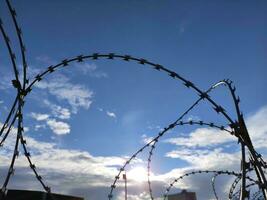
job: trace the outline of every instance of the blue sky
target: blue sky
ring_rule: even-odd
[[[241,100],[241,107],[256,147],[265,154],[267,146],[261,139],[267,135],[266,119],[267,115],[267,96],[265,90],[267,83],[267,28],[267,7],[265,1],[149,1],[68,1],[11,1],[17,11],[18,21],[22,27],[24,40],[26,44],[29,75],[32,80],[36,74],[66,58],[95,53],[106,53],[127,54],[161,64],[193,82],[205,91],[214,83],[225,78],[233,80]],[[183,86],[182,82],[173,79],[144,65],[118,60],[102,59],[73,64],[50,75],[34,87],[33,91],[27,98],[24,112],[24,116],[29,149],[33,151],[33,158],[45,179],[55,192],[84,196],[88,199],[105,199],[114,176],[127,157],[131,155],[168,124],[172,122],[198,98],[195,92]],[[167,183],[185,172],[196,169],[238,169],[239,150],[234,138],[212,129],[188,126],[174,129],[159,142],[152,163],[153,180],[155,196],[159,197]],[[0,77],[0,119],[3,123],[16,92],[10,85],[13,76],[8,55],[1,36],[0,55],[1,66]],[[41,189],[34,180],[25,160],[22,155],[17,162],[18,174],[9,185],[13,188]],[[198,176],[178,184],[177,188],[185,188],[196,191],[199,199],[212,199],[210,183],[210,176]],[[213,111],[205,100],[183,120],[201,120],[227,126],[227,121]],[[9,34],[17,56],[17,63],[21,65],[18,46],[13,25],[4,1],[0,5],[0,15]],[[219,86],[210,96],[225,107],[231,116],[235,117],[234,109],[229,93],[224,86]],[[140,187],[138,180],[131,179],[129,199],[147,199],[146,186]],[[1,153],[1,175],[7,167],[7,154],[12,146],[12,135]],[[146,168],[147,151],[127,169],[133,172],[136,166]],[[229,186],[229,180],[218,179],[225,187]],[[119,186],[116,199],[120,199],[123,192]],[[18,173],[27,171],[27,179]],[[207,185],[200,184],[205,180]],[[224,196],[224,190],[219,194]]]

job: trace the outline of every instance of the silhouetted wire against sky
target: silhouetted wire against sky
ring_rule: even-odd
[[[240,106],[245,118],[255,146],[266,157],[267,146],[262,139],[267,136],[267,97],[266,92],[267,76],[267,3],[263,1],[153,1],[149,0],[141,1],[58,1],[18,1],[12,0],[12,4],[16,10],[18,21],[22,28],[29,68],[28,72],[32,81],[38,72],[67,58],[79,55],[90,55],[94,53],[129,55],[163,65],[190,80],[203,90],[207,90],[215,82],[227,78],[233,80],[241,100]],[[104,59],[90,60],[80,63],[76,62],[48,76],[41,82],[35,85],[32,92],[28,95],[24,109],[24,118],[25,134],[32,157],[44,179],[54,192],[82,196],[89,200],[106,199],[113,180],[124,161],[168,124],[172,122],[199,98],[194,91],[184,87],[182,83],[146,66],[132,62]],[[186,172],[202,169],[239,170],[240,149],[235,138],[226,133],[206,127],[190,126],[177,126],[162,138],[154,152],[151,168],[151,179],[154,196],[159,197],[165,190],[165,184]],[[14,76],[2,35],[0,41],[0,121],[3,122],[15,96],[15,90],[11,85]],[[127,167],[129,183],[128,188],[129,199],[148,199],[146,176],[147,150],[142,155]],[[186,178],[177,184],[177,188],[193,190],[197,192],[198,200],[212,199],[211,174],[201,174]],[[10,188],[31,189],[42,190],[30,170],[24,157],[20,156],[16,165],[16,172],[10,183]],[[224,118],[216,114],[205,99],[183,119],[186,120],[214,122],[220,125],[229,126]],[[5,2],[0,0],[0,16],[14,46],[20,70],[22,64],[14,27]],[[235,110],[229,94],[224,86],[220,86],[209,95],[227,109],[229,115],[234,116]],[[7,141],[1,153],[1,182],[8,166],[7,157],[13,149],[14,133]],[[229,178],[217,177],[216,184],[222,189],[217,191],[220,197],[226,194],[224,188],[229,188]],[[122,178],[115,193],[115,199],[124,199]]]

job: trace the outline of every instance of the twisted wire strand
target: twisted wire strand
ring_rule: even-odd
[[[15,170],[14,167],[15,163],[15,159],[19,156],[19,149],[18,151],[19,145],[19,140],[24,150],[24,154],[28,161],[31,169],[32,169],[37,179],[41,184],[44,189],[49,195],[53,200],[55,200],[55,198],[51,193],[51,189],[47,186],[44,183],[41,176],[38,173],[36,169],[36,167],[32,162],[30,158],[30,153],[27,149],[26,145],[26,141],[23,137],[24,128],[23,125],[23,115],[22,108],[24,104],[23,97],[23,95],[19,95],[19,102],[18,115],[14,117],[14,123],[18,118],[18,127],[16,143],[12,161],[9,168],[8,173],[5,180],[1,190],[2,192],[1,196],[2,200],[5,196],[7,191],[7,186],[11,177],[11,175],[13,175]],[[10,126],[11,128],[13,125],[13,123],[11,123]]]
[[[19,93],[19,90],[21,86],[20,84],[19,77],[19,73],[17,69],[15,52],[14,53],[10,44],[10,40],[4,28],[2,19],[0,17],[0,30],[6,45],[8,51],[9,57],[11,61],[15,77],[15,80],[12,80],[12,83],[15,88],[17,88],[17,92]],[[9,121],[13,113],[16,112],[18,112],[18,109],[15,111],[15,108],[17,104],[18,100],[18,94],[16,98],[17,99],[15,99],[7,117],[0,131],[0,135],[1,137],[6,128],[7,128],[9,129],[8,130],[3,138],[0,143],[0,146],[2,146],[12,127],[15,121],[15,119],[14,118],[8,128],[8,126]]]
[[[51,192],[51,188],[46,185],[45,184],[42,177],[38,174],[36,167],[36,165],[32,163],[30,156],[31,158],[31,155],[27,148],[26,143],[27,145],[26,139],[23,138],[23,135],[21,135],[20,140],[20,144],[21,142],[24,152],[24,154],[27,159],[29,163],[30,167],[34,173],[34,174],[36,178],[41,184],[45,191],[50,194]]]
[[[5,42],[5,44],[7,48],[10,59],[12,64],[15,77],[14,83],[16,84],[20,84],[19,79],[19,73],[17,69],[16,60],[16,56],[14,52],[13,52],[10,44],[10,40],[4,28],[2,19],[0,17],[0,30]]]
[[[260,198],[260,194],[261,196],[262,192],[263,191],[259,190],[253,194],[251,198],[251,200],[259,200]]]
[[[147,179],[148,184],[148,188],[150,197],[152,200],[154,199],[152,189],[150,178],[151,165],[153,152],[155,148],[158,141],[155,141],[151,147],[147,161],[148,159],[147,164],[147,175],[148,181]],[[175,122],[175,124],[184,118],[190,111],[194,109],[203,98],[200,97],[200,98],[195,101]],[[212,85],[205,93],[208,94],[213,90],[215,89],[222,84],[225,84],[223,79],[223,81],[220,81]]]
[[[16,114],[15,115],[13,114],[19,112],[18,111],[18,107],[17,110],[15,109],[17,105],[18,100],[18,96],[15,100],[11,110],[10,111],[0,131],[0,135],[1,137],[3,133],[4,135],[1,139],[0,143],[0,147],[2,147],[3,146],[6,139],[12,129],[17,117]],[[11,121],[9,125],[10,118],[13,116],[12,120]],[[7,128],[7,130],[4,134],[4,132]]]
[[[9,126],[8,123],[11,117],[15,110],[16,105],[18,101],[18,97],[20,96],[21,86],[18,76],[19,72],[18,72],[15,59],[16,57],[12,50],[10,43],[10,40],[4,29],[2,20],[0,18],[0,28],[6,44],[13,67],[14,73],[15,73],[16,83],[14,80],[12,81],[13,85],[18,91],[18,95],[14,102],[12,107],[0,131],[0,137],[8,126],[8,129],[1,141],[0,146],[2,146],[4,142],[11,130],[17,118],[18,118],[18,126],[17,137],[16,141],[13,155],[11,163],[9,167],[8,173],[5,180],[1,190],[2,194],[6,194],[6,188],[11,177],[14,173],[14,168],[16,156],[17,158],[19,154],[18,148],[20,139],[23,144],[23,147],[25,152],[25,156],[26,156],[29,162],[31,167],[35,174],[37,179],[41,182],[42,186],[46,189],[46,191],[50,193],[50,189],[44,185],[34,166],[31,161],[28,155],[30,155],[25,146],[26,140],[23,140],[22,131],[23,133],[22,118],[22,108],[24,103],[22,99],[19,99],[19,106],[17,112],[19,113],[13,117],[12,121]],[[6,1],[16,29],[17,37],[18,37],[21,51],[23,67],[23,89],[25,89],[27,82],[26,76],[27,72],[27,65],[25,53],[26,49],[22,39],[22,34],[21,30],[18,25],[16,18],[16,11],[12,7],[9,1],[7,0]]]
[[[231,185],[228,196],[229,199],[232,199],[233,198],[233,194],[235,189],[237,185],[241,179],[241,177],[236,177],[232,184]]]
[[[234,102],[235,110],[236,108],[237,117],[243,114],[241,112],[240,109],[239,105],[240,103],[240,99],[239,95],[237,98],[236,92],[236,88],[237,87],[233,86],[233,81],[229,80],[230,79],[226,79],[222,81],[225,83],[223,84],[226,84],[229,89],[230,92],[233,100]]]
[[[20,142],[22,145],[24,151],[24,155],[26,158],[28,162],[30,167],[34,174],[36,178],[40,183],[45,191],[47,192],[49,196],[52,200],[56,200],[56,198],[53,194],[52,192],[51,194],[51,188],[45,184],[41,175],[39,175],[38,171],[37,173],[36,165],[32,163],[30,156],[31,158],[31,155],[27,148],[26,144],[27,144],[25,137],[24,139],[22,134],[21,133]]]
[[[234,193],[235,190],[238,184],[242,177],[237,177],[233,182],[231,185],[228,195],[229,200],[230,199],[233,199]],[[248,169],[246,173],[250,172],[251,170],[252,172],[252,169]]]
[[[85,59],[89,59],[90,58],[95,60],[99,58],[107,58],[109,59],[120,58],[127,61],[131,61],[130,60],[139,62],[139,64],[147,64],[154,67],[156,69],[160,71],[163,71],[173,78],[183,81],[184,85],[195,90],[199,95],[201,98],[206,99],[214,106],[214,110],[218,113],[222,113],[226,119],[230,122],[230,125],[235,125],[234,121],[227,115],[223,107],[214,102],[205,92],[203,92],[191,82],[183,78],[179,75],[173,71],[169,70],[162,66],[145,60],[146,59],[140,59],[125,55],[126,56],[120,55],[116,55],[112,53],[108,54],[94,54],[86,56],[81,55],[74,58],[68,59],[66,59],[56,65],[47,67],[47,70],[37,75],[33,81],[29,85],[25,91],[26,94],[31,91],[33,85],[37,82],[41,81],[44,77],[46,75],[49,73],[53,73],[58,67],[66,66],[70,63],[76,61],[81,62]],[[115,188],[113,184],[111,189],[113,192],[113,187]],[[132,156],[136,156],[135,154]]]
[[[7,175],[1,189],[0,200],[4,199],[7,193],[7,186],[10,179],[11,175],[13,175],[15,170],[14,167],[16,159],[19,155],[19,141],[21,137],[23,129],[23,120],[22,122],[23,117],[22,113],[23,101],[20,96],[19,101],[19,106],[17,114],[17,120],[18,122],[17,135],[14,150],[12,158]]]
[[[215,183],[216,179],[220,174],[217,173],[216,172],[212,178],[212,187],[214,195],[216,199],[217,200],[219,199],[216,191]],[[246,188],[248,188],[255,185],[257,183],[252,183],[248,185],[246,185]],[[236,195],[235,193],[233,196],[234,197],[229,198],[231,199],[237,196]],[[236,177],[240,179],[242,178],[240,177]],[[236,193],[240,192],[240,190],[237,192]]]
[[[19,26],[16,17],[17,15],[15,9],[13,8],[12,7],[9,0],[6,0],[6,2],[8,6],[9,11],[12,17],[13,22],[15,26],[16,34],[19,41],[20,50],[22,59],[23,69],[23,85],[22,87],[24,90],[28,81],[27,80],[27,67],[26,54],[25,56],[26,49],[25,45],[23,41],[22,34],[22,30]]]
[[[184,123],[185,122],[181,122],[177,123],[175,120],[175,122],[171,124],[165,128],[161,131],[160,131],[158,135],[148,143],[140,149],[128,159],[119,171],[119,172],[115,178],[115,179],[111,187],[110,194],[109,192],[108,198],[111,199],[113,198],[113,194],[112,196],[113,191],[116,187],[116,184],[119,179],[121,174],[125,169],[128,164],[140,153],[146,148],[152,145],[151,148],[155,149],[154,143],[157,143],[160,137],[161,137],[170,130],[174,128],[175,126],[180,125],[184,125],[188,124],[192,125],[195,124],[204,125],[208,125],[212,127],[215,127],[228,132],[229,132],[231,135],[232,131],[226,129],[222,126],[218,126],[213,123],[204,123],[203,121],[195,122],[191,121]],[[151,162],[151,161],[152,160],[148,161]]]
[[[0,146],[2,147],[3,146],[6,139],[10,133],[14,126],[14,124],[17,118],[17,116],[15,115],[12,120],[10,124],[6,127],[7,129],[7,130],[4,135],[0,142]]]
[[[242,191],[239,190],[237,191],[232,195],[232,199],[237,198],[241,197],[240,196],[240,192]],[[246,184],[246,189],[250,188],[251,187],[256,185],[256,183],[251,183],[247,185]],[[248,197],[249,199],[249,196]]]
[[[211,181],[212,185],[212,189],[214,194],[215,199],[218,200],[219,199],[217,194],[216,189],[215,183],[216,179],[220,174],[219,173],[215,173],[212,178]]]
[[[185,122],[181,121],[179,123],[175,123],[174,126],[175,127],[179,125],[181,126],[188,125],[193,125],[208,126],[212,128],[215,128],[220,130],[225,131],[231,134],[233,132],[227,129],[223,126],[220,126],[213,123],[209,123],[201,121],[194,121],[190,120]],[[153,152],[159,140],[157,140],[151,147],[151,151],[149,153],[148,163],[151,163],[148,166],[148,171],[149,171],[148,175],[150,176],[151,164]],[[151,199],[154,199],[152,192],[151,186],[151,182],[149,178],[149,183],[147,184],[151,187],[149,189]]]
[[[237,191],[235,194],[234,192],[238,184],[242,177],[237,177],[233,182],[231,185],[228,196],[229,199],[233,199],[234,195],[236,196]],[[254,183],[247,185],[246,188],[248,187],[252,187],[250,186],[255,185],[255,183]],[[250,172],[251,170],[252,172],[252,169],[248,169],[246,173]],[[240,192],[239,190],[238,192]]]
[[[41,73],[36,75],[35,79],[28,85],[25,92],[27,93],[31,91],[32,87],[35,83],[40,81],[47,75],[54,72],[57,68],[67,66],[71,63],[75,61],[79,62],[83,62],[86,59],[91,59],[96,60],[100,58],[106,58],[111,60],[116,59],[121,59],[125,61],[135,61],[142,65],[146,65],[150,66],[159,71],[165,72],[166,73],[171,77],[177,80],[178,80],[182,81],[185,86],[189,88],[191,88],[198,93],[198,95],[204,99],[206,99],[214,106],[213,108],[217,113],[221,113],[228,121],[230,124],[234,124],[234,122],[230,116],[228,115],[223,107],[219,105],[213,100],[203,91],[198,88],[195,84],[188,80],[182,77],[175,72],[170,70],[166,68],[161,65],[153,63],[144,59],[132,57],[128,55],[118,55],[113,53],[105,54],[101,54],[95,53],[93,54],[85,56],[81,55],[80,55],[76,57],[68,59],[65,59],[61,62],[55,65],[52,65],[48,67],[45,71]]]
[[[121,58],[125,60],[126,61],[132,60],[133,61],[138,61],[140,65],[141,64],[147,64],[152,66],[157,70],[166,72],[172,77],[183,81],[185,86],[193,88],[199,94],[202,99],[207,99],[211,104],[215,106],[214,109],[217,113],[221,113],[227,118],[230,123],[233,123],[233,120],[228,116],[223,108],[215,103],[208,95],[207,93],[203,92],[199,89],[191,82],[181,77],[181,76],[174,72],[167,69],[160,65],[149,62],[144,59],[140,59],[125,55],[126,56],[116,55],[111,53],[109,54],[95,54],[87,56],[83,56],[81,55],[71,59],[66,59],[64,60],[60,63],[54,66],[49,66],[47,70],[37,75],[33,81],[32,81],[24,92],[25,92],[25,97],[31,90],[33,85],[37,82],[41,81],[44,76],[49,73],[53,73],[58,67],[67,66],[69,63],[74,61],[83,62],[84,59],[93,58],[91,59],[105,58],[112,59],[117,58]],[[114,185],[112,185],[111,189],[113,192]],[[142,147],[139,152],[143,151],[142,150]],[[132,155],[135,157],[136,155],[137,154]],[[130,161],[132,160],[131,158]],[[121,173],[120,171],[119,174]]]
[[[76,61],[81,62],[85,59],[92,58],[92,59],[105,58],[112,59],[116,58],[120,58],[126,61],[136,61],[143,65],[146,64],[151,66],[158,70],[166,73],[170,76],[183,82],[186,87],[191,88],[198,93],[201,99],[206,99],[210,102],[214,109],[217,113],[221,113],[228,121],[233,128],[237,128],[237,123],[233,121],[223,108],[210,98],[207,93],[201,90],[191,82],[185,79],[176,73],[160,65],[152,63],[144,59],[133,58],[133,57],[127,55],[123,56],[119,55],[116,55],[112,53],[108,54],[95,54],[87,56],[83,56],[81,55],[76,58],[68,59],[63,60],[62,62],[54,66],[49,66],[45,72],[38,74],[31,84],[27,87],[28,80],[27,79],[27,65],[25,53],[25,46],[22,39],[22,34],[21,30],[18,25],[16,18],[16,11],[12,7],[9,1],[10,0],[6,0],[9,10],[12,16],[13,22],[15,26],[17,36],[19,40],[20,47],[23,65],[23,87],[21,87],[18,74],[17,67],[15,61],[15,55],[12,51],[11,47],[9,43],[10,42],[8,37],[6,34],[1,19],[0,22],[0,28],[6,44],[13,67],[14,72],[15,74],[16,80],[13,80],[13,85],[18,88],[18,94],[19,92],[19,88],[22,88],[21,94],[25,96],[30,92],[31,88],[36,82],[41,80],[46,74],[51,73],[58,67],[63,66],[67,66],[71,62]],[[28,152],[25,145],[26,141],[23,138],[22,134],[23,130],[22,119],[22,109],[23,105],[19,105],[19,109],[15,112],[18,112],[19,116],[17,116],[18,120],[18,127],[17,138],[14,152],[10,168],[12,172],[15,162],[14,156],[15,154],[15,150],[18,150],[18,139],[20,140],[23,146],[25,153]],[[160,132],[153,140],[140,149],[127,161],[123,167],[124,168],[144,149],[149,146],[153,143],[153,145],[158,142],[158,139],[169,130],[172,129],[174,124],[170,124],[165,130]],[[249,149],[252,153],[256,154],[257,158],[255,162],[259,162],[261,165],[266,167],[266,164],[257,152],[250,145],[249,140],[243,140],[243,142]],[[235,97],[235,89],[231,85],[231,83],[226,80],[229,84],[228,85],[232,92],[233,97],[238,115],[239,116],[241,115],[238,104],[240,99]],[[241,139],[242,139],[242,135],[234,135]],[[117,180],[117,176],[113,184],[114,188]],[[35,174],[38,180],[39,176],[35,170]],[[5,138],[9,135],[9,130],[4,137]],[[6,127],[8,122],[7,121],[2,128]],[[26,156],[31,166],[31,160]],[[113,187],[111,187],[111,194],[112,196]],[[16,122],[16,117],[12,121]],[[120,175],[121,171],[117,174]],[[7,119],[9,120],[9,116]]]
[[[221,113],[233,124],[233,120],[229,120],[229,116],[227,115],[222,107],[218,105],[212,100],[210,98],[207,94],[198,89],[193,83],[181,77],[177,74],[165,68],[160,65],[155,64],[142,59],[133,58],[129,56],[123,56],[112,54],[92,54],[94,55],[86,56],[80,56],[68,60],[64,60],[60,63],[54,66],[50,66],[46,71],[42,73],[37,75],[36,77],[27,88],[25,92],[25,95],[29,92],[31,91],[31,87],[38,81],[42,80],[42,79],[46,74],[50,72],[51,74],[57,68],[61,66],[66,66],[71,62],[75,61],[82,62],[83,60],[84,59],[91,58],[95,59],[102,58],[102,57],[112,59],[116,57],[117,58],[122,58],[125,60],[133,60],[137,61],[141,64],[148,64],[154,66],[157,70],[161,70],[167,72],[168,72],[171,77],[179,79],[183,81],[186,86],[190,88],[190,87],[197,91],[202,98],[205,99],[205,98],[210,101],[214,106],[215,104],[215,108],[214,108],[216,112]],[[136,154],[132,155],[135,156],[135,155]]]
[[[236,90],[235,86],[232,85],[232,81],[228,79],[224,81],[231,93],[232,99],[233,99],[236,111],[238,121],[237,123],[232,125],[238,138],[241,143],[242,157],[242,164],[241,168],[242,172],[242,186],[241,184],[242,190],[241,197],[242,199],[247,196],[248,196],[249,192],[245,190],[246,188],[246,180],[245,178],[247,169],[250,170],[250,164],[254,165],[256,175],[257,175],[259,182],[260,186],[261,185],[265,187],[262,187],[264,198],[266,199],[267,195],[266,191],[267,187],[267,183],[262,167],[267,169],[267,164],[263,159],[261,155],[255,150],[251,140],[248,132],[239,106],[240,100],[239,96],[236,95]],[[245,157],[246,153],[245,146],[249,149],[250,163],[246,163]]]
[[[228,79],[223,79],[225,80],[220,81],[212,86],[206,93],[208,94],[211,90],[222,84],[223,84],[227,86],[230,92],[235,105],[236,111],[238,116],[241,114],[239,106],[240,100],[239,96],[238,99],[235,93],[236,89],[233,85],[232,87],[232,81]],[[155,142],[151,147],[151,149],[149,153],[148,164],[147,166],[148,182],[150,197],[152,200],[154,199],[153,197],[151,185],[150,176],[151,162],[151,158],[157,142]],[[192,109],[196,106],[201,99],[200,97],[199,101],[198,99],[195,104],[194,103],[190,109],[189,107],[189,111],[186,111],[178,120],[180,119]],[[218,199],[214,186],[213,188],[216,199]],[[209,124],[205,124],[208,125],[213,126],[213,123]],[[218,126],[216,127],[222,129],[222,125],[221,127]],[[236,132],[231,132],[231,134],[234,134]],[[232,128],[234,128],[233,125]]]
[[[67,64],[75,60],[80,62],[84,59],[89,58],[95,58],[95,59],[99,57],[107,57],[112,59],[111,57],[117,57],[122,58],[125,60],[134,60],[139,61],[140,64],[144,64],[145,63],[155,66],[158,70],[162,70],[171,74],[168,74],[173,77],[173,78],[178,77],[178,79],[183,80],[185,85],[188,87],[191,87],[198,91],[198,89],[190,82],[180,77],[180,76],[173,72],[166,69],[161,66],[146,61],[142,59],[139,59],[126,56],[120,56],[112,54],[114,55],[112,56],[111,54],[105,55],[97,55],[95,54],[91,56],[78,56],[78,57],[73,59],[67,60],[62,61],[61,63],[55,66],[52,66],[48,67],[48,70],[36,76],[36,78],[29,86],[25,92],[25,96],[31,89],[31,88],[35,82],[40,81],[43,77],[43,76],[49,72],[51,73],[58,67],[62,65],[63,66],[69,65]],[[202,92],[200,95],[202,99],[206,98],[209,99],[208,95],[207,94]],[[223,109],[222,111],[220,106],[218,106],[214,108],[218,113],[220,112],[224,113],[224,111]],[[216,109],[217,107],[217,111]]]
[[[14,102],[13,103],[13,104],[4,123],[3,124],[0,131],[0,137],[1,137],[5,130],[9,127],[10,127],[9,123],[10,119],[12,116],[16,111],[16,109],[15,109],[17,105],[18,101],[18,96],[17,96]],[[2,139],[0,143],[0,148],[3,145],[4,139]],[[11,123],[13,126],[14,122],[13,121],[13,124]],[[13,117],[12,122],[14,119]],[[6,137],[8,136],[3,136]],[[16,116],[15,117],[16,119]]]
[[[241,176],[241,173],[237,173],[233,171],[227,171],[229,170],[224,171],[214,170],[198,170],[200,171],[195,171],[187,173],[186,173],[183,175],[177,178],[173,181],[170,183],[165,192],[163,198],[164,196],[164,200],[166,200],[167,196],[171,189],[174,185],[176,183],[180,180],[184,178],[185,177],[197,174],[208,173],[215,173],[227,175],[236,176],[238,177]],[[258,183],[259,182],[255,180],[248,176],[245,178],[249,180],[252,182]]]

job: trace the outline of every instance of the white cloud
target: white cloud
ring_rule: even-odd
[[[3,104],[5,102],[1,100],[0,99],[0,104]]]
[[[108,194],[109,186],[113,181],[115,176],[120,168],[126,161],[127,157],[111,156],[92,156],[89,152],[78,150],[58,148],[56,143],[38,141],[30,137],[24,137],[27,141],[27,146],[31,153],[31,159],[36,165],[40,174],[42,174],[44,181],[48,183],[52,187],[53,191],[69,194],[73,188],[78,187],[78,188],[103,187],[107,187],[104,193]],[[16,162],[16,174],[21,176],[16,177],[12,177],[16,179],[10,183],[21,188],[35,189],[39,187],[35,178],[30,179],[31,181],[28,185],[24,182],[31,176],[31,173],[21,173],[21,170],[28,169],[30,170],[27,162],[22,155]],[[9,158],[11,157],[16,134],[12,134],[10,139],[4,146],[10,150],[4,152],[3,149],[0,153],[0,160],[3,166],[7,167],[9,163]],[[121,185],[120,181],[117,185]],[[30,183],[31,188],[28,188]],[[2,174],[2,167],[1,169],[0,168]]]
[[[97,109],[101,112],[103,112],[104,109],[103,108],[99,108]]]
[[[189,146],[187,147],[200,146],[204,147],[207,146],[212,146],[228,142],[236,141],[236,138],[228,133],[226,132],[210,128],[199,128],[194,131],[190,133],[188,137],[181,137],[166,139],[165,142],[181,146]]]
[[[202,147],[213,146],[223,144],[230,142],[237,141],[236,137],[235,137],[224,131],[212,128],[198,128],[189,134],[188,137],[179,137],[166,139],[165,142],[181,146],[193,147],[197,146]],[[256,148],[266,148],[267,144],[263,138],[267,138],[267,106],[264,106],[256,112],[248,116],[245,121],[246,121],[247,127],[252,141]]]
[[[116,118],[116,114],[113,112],[107,111],[106,113],[109,117]]]
[[[36,60],[45,64],[49,64],[50,65],[56,62],[49,57],[50,56],[45,55],[41,55],[39,56],[38,56],[35,58]]]
[[[253,143],[256,148],[267,148],[267,144],[265,140],[266,137],[267,139],[267,106],[266,106],[257,111],[257,112],[250,115],[249,116],[246,121],[247,121],[247,127],[251,137]]]
[[[94,156],[88,152],[84,151],[69,149],[59,149],[55,143],[48,143],[37,141],[32,138],[27,137],[27,145],[33,153],[32,156],[33,161],[38,161],[36,164],[43,176],[44,180],[48,182],[52,187],[53,191],[69,194],[76,194],[79,188],[80,196],[85,196],[85,199],[103,199],[108,195],[109,187],[118,171],[119,167],[125,162],[125,157],[107,156]],[[184,145],[176,141],[178,146],[165,154],[169,157],[182,159],[189,164],[185,167],[179,167],[179,162],[177,162],[177,167],[155,176],[152,182],[153,192],[157,198],[164,192],[163,182],[168,183],[186,172],[202,169],[220,169],[239,170],[240,164],[240,153],[238,149],[235,153],[225,151],[224,146],[211,150],[211,147],[217,146],[216,138],[227,144],[230,140],[221,136],[229,134],[217,132],[217,137],[210,129],[203,129],[202,131],[196,129],[193,133],[198,134],[208,140],[211,136],[211,145],[206,149],[207,141],[200,139],[193,143],[198,147],[193,146],[189,142],[191,137],[195,138],[194,134],[189,134],[188,138],[183,136],[186,140]],[[189,188],[197,192],[199,200],[213,199],[210,183],[211,177],[208,173],[207,174],[187,177],[178,182],[174,188]],[[247,124],[254,143],[259,147],[267,148],[263,141],[266,136],[266,106],[247,118]],[[26,184],[25,183],[29,174],[27,173],[20,173],[21,169],[28,166],[24,159],[19,159],[16,166],[16,172],[22,178],[15,179],[11,184],[22,187],[33,186],[29,189],[36,189],[36,183],[34,180]],[[130,186],[129,199],[133,200],[146,199],[148,196],[145,190],[147,189],[146,185],[139,184]],[[216,182],[221,197],[228,194],[224,191],[227,185],[229,188],[229,182],[219,178]],[[116,191],[119,193],[114,194],[114,199],[123,199],[123,182],[120,178]],[[9,163],[8,154],[2,151],[0,153],[0,162],[6,165]],[[12,153],[12,146],[15,142],[10,142],[5,144],[10,147],[10,153]],[[156,180],[161,181],[157,186]],[[152,161],[152,170],[154,165]],[[90,193],[86,194],[89,189]],[[203,134],[204,130],[207,134]]]
[[[173,177],[178,177],[186,172],[197,170],[229,170],[240,171],[240,162],[241,152],[237,143],[236,147],[231,146],[231,150],[229,153],[227,150],[229,142],[236,141],[235,137],[219,130],[214,130],[210,128],[200,128],[193,131],[186,138],[184,135],[180,137],[167,139],[165,142],[176,145],[175,149],[166,153],[165,156],[171,158],[183,160],[187,162],[187,167],[174,169],[164,174],[160,175],[162,180],[173,180]],[[246,117],[246,122],[252,141],[255,145],[256,148],[267,148],[265,140],[267,133],[267,106],[260,109],[256,112]],[[206,194],[203,193],[203,180],[208,181],[209,175],[204,175],[200,176],[194,176],[178,182],[176,187],[181,188],[190,188],[196,190],[200,200],[201,199],[212,199],[212,191],[205,187]],[[232,183],[230,180],[226,181],[219,179],[218,181],[221,189],[218,191],[222,196],[226,196],[228,191],[225,189]],[[266,158],[265,153],[262,157]]]
[[[47,122],[47,124],[54,133],[58,135],[64,135],[70,133],[70,125],[66,123],[61,121],[57,121],[54,119],[48,119]]]
[[[34,130],[37,131],[40,129],[45,129],[46,127],[46,125],[44,124],[37,124],[36,126],[35,124]]]
[[[209,150],[205,149],[206,150],[183,148],[185,149],[179,149],[171,151],[167,153],[166,154],[167,157],[174,158],[178,158],[180,159],[188,162],[190,166],[196,169],[231,169],[240,161],[240,155],[239,151],[236,153],[228,153],[224,152],[222,148],[217,148],[213,150]]]
[[[12,81],[11,80],[13,79],[13,75],[9,73],[4,73],[6,74],[1,75],[0,84],[0,89],[3,90],[9,89],[13,87],[12,85]]]
[[[47,114],[36,113],[32,112],[30,115],[31,117],[38,121],[43,121],[48,119],[49,117],[49,115]]]
[[[199,116],[191,115],[189,115],[187,119],[187,121],[200,121],[201,120]]]
[[[74,64],[84,73],[82,74],[86,74],[91,73],[97,69],[97,68],[96,64],[92,63],[90,64],[86,62],[77,64]]]
[[[52,111],[52,114],[56,117],[62,119],[69,119],[71,115],[71,113],[69,109],[68,108],[64,108],[58,105],[52,103],[46,99],[43,101],[45,105],[49,107]]]
[[[97,65],[93,63],[89,63],[83,62],[85,63],[78,63],[80,64],[76,63],[75,66],[80,70],[81,70],[84,75],[88,75],[92,77],[99,78],[104,78],[108,77],[107,73],[104,72],[97,69],[99,67],[95,66]]]
[[[49,81],[44,80],[40,82],[35,86],[39,88],[40,89],[47,89],[49,93],[55,96],[60,100],[66,100],[72,107],[73,113],[77,113],[79,107],[81,107],[87,109],[89,108],[92,102],[93,94],[93,92],[82,85],[70,83],[68,78],[66,76],[58,74],[56,77]]]
[[[64,135],[70,133],[70,125],[68,123],[60,121],[55,120],[57,119],[49,118],[51,117],[47,114],[35,113],[33,112],[29,115],[33,118],[38,121],[45,121],[48,126],[53,132],[54,133],[58,135]],[[37,126],[36,124],[34,130],[39,130],[41,128],[46,128],[46,125],[44,124],[38,124]],[[62,113],[61,116],[64,116]]]
[[[141,142],[145,144],[146,144],[153,140],[154,138],[153,137],[149,137],[145,134],[144,134],[140,137],[142,138]]]
[[[148,124],[147,129],[152,130],[156,130],[159,131],[163,129],[158,125],[149,125]]]
[[[128,194],[127,197],[128,200],[149,200],[151,199],[149,194],[147,192],[143,192],[141,193],[136,195],[132,194]],[[126,193],[122,192],[118,195],[117,199],[120,200],[125,200],[125,194]],[[156,200],[159,198],[153,198]]]

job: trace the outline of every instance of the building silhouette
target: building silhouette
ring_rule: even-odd
[[[196,195],[196,193],[194,192],[187,192],[186,190],[182,190],[181,192],[176,194],[172,194],[168,195],[168,200],[197,200]]]
[[[53,194],[53,197],[49,196],[46,192],[36,191],[18,190],[8,190],[7,195],[4,199],[5,200],[56,200],[84,200],[83,198],[71,196],[57,194]]]

